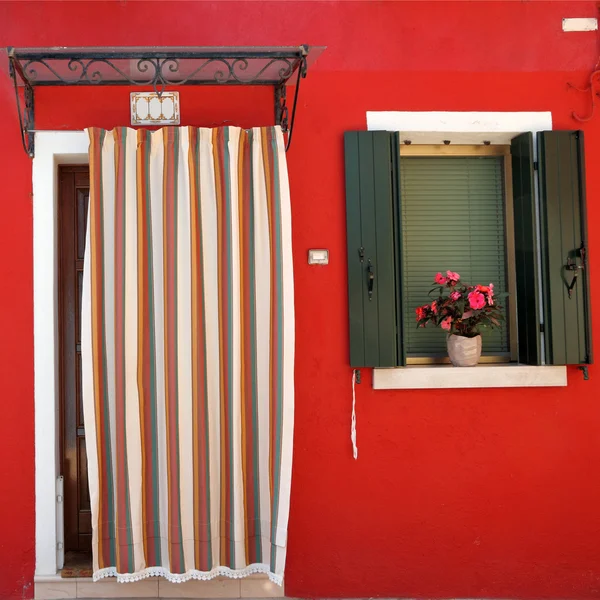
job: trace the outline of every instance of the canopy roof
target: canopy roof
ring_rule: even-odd
[[[302,46],[284,47],[88,47],[8,48],[9,65],[16,92],[24,146],[29,155],[33,157],[34,97],[33,88],[37,86],[113,86],[118,85],[151,86],[159,95],[169,86],[202,85],[266,85],[275,87],[275,121],[287,132],[288,126],[285,86],[296,72],[296,90],[288,141],[289,146],[300,79],[306,76],[308,66],[321,54],[325,47]],[[19,88],[24,88],[24,111],[21,110]]]

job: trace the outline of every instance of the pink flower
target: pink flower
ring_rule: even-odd
[[[445,285],[447,282],[447,278],[443,277],[441,273],[439,272],[435,275],[434,282],[440,285]]]
[[[451,329],[452,319],[451,317],[447,317],[441,321],[441,328],[448,331]]]
[[[448,283],[449,285],[453,285],[459,281],[460,280],[460,276],[458,273],[454,272],[448,270],[446,274],[447,275]]]
[[[461,298],[461,293],[457,291],[453,291],[450,295],[450,299],[454,301],[455,301]]]
[[[478,285],[476,286],[478,291],[482,293],[487,294],[487,301],[489,305],[493,305],[493,296],[494,292],[493,291],[494,286],[493,283],[490,283],[489,286]]]
[[[416,315],[416,321],[420,321],[426,317],[426,307],[420,306],[415,309]]]
[[[431,305],[431,309],[434,314],[437,314],[437,301],[433,301]]]
[[[468,296],[469,304],[472,309],[477,310],[482,308],[485,306],[486,302],[484,295],[480,292],[476,290],[469,293]]]

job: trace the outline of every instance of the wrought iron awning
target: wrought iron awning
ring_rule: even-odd
[[[288,148],[291,140],[300,81],[306,76],[308,65],[322,52],[323,48],[304,45],[294,47],[146,47],[30,48],[8,48],[9,70],[14,84],[24,149],[30,156],[34,156],[34,88],[38,86],[151,86],[159,95],[169,86],[206,85],[265,85],[274,87],[275,121],[288,135]],[[288,123],[288,111],[286,99],[286,85],[296,72],[296,85],[291,117]],[[19,90],[24,87],[22,101]]]

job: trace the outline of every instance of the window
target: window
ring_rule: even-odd
[[[414,307],[426,301],[431,275],[445,267],[458,271],[468,282],[479,283],[491,281],[511,294],[507,307],[507,326],[502,334],[492,334],[485,343],[490,360],[516,360],[523,364],[588,364],[591,360],[591,339],[587,274],[585,267],[585,206],[583,136],[581,132],[543,132],[537,135],[539,170],[533,160],[533,134],[516,135],[510,146],[438,147],[401,146],[397,132],[348,132],[345,137],[350,349],[350,365],[357,367],[400,367],[414,360],[432,360],[445,354],[443,336],[435,330],[422,336],[415,326]],[[463,216],[455,221],[458,235],[452,237],[442,226],[457,213]],[[539,207],[535,195],[535,179],[539,189]],[[578,280],[570,285],[575,272]]]
[[[434,274],[439,271],[451,270],[460,273],[464,281],[485,284],[493,282],[497,291],[509,292],[514,289],[514,237],[512,233],[512,199],[510,146],[438,146],[407,145],[400,148],[400,191],[401,199],[400,224],[402,231],[401,265],[403,274],[402,319],[407,325],[405,334],[407,363],[447,362],[445,332],[438,328],[415,328],[414,323],[414,309],[427,301]],[[483,332],[483,362],[503,362],[516,357],[515,306],[510,297],[502,302],[506,325],[501,329]]]

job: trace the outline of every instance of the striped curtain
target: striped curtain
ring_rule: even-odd
[[[94,581],[111,575],[124,582],[160,575],[174,582],[223,576],[238,577],[265,572],[274,583],[282,584],[286,552],[292,456],[293,412],[294,318],[290,199],[283,138],[280,127],[199,129],[189,127],[151,131],[120,128],[110,131],[89,128],[90,192],[83,288],[82,333],[82,381],[90,495],[92,508]]]

